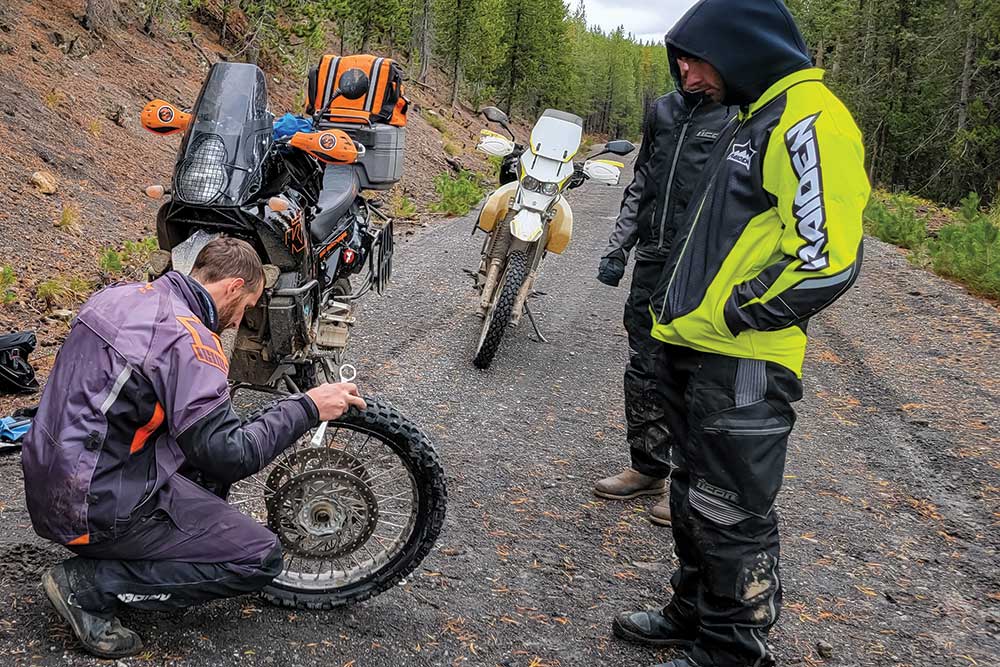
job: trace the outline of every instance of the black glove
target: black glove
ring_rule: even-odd
[[[625,262],[622,258],[613,255],[602,258],[599,268],[597,277],[600,282],[613,287],[618,286],[625,272]]]

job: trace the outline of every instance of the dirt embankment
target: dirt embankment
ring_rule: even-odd
[[[0,306],[0,332],[30,329],[37,333],[40,347],[31,357],[43,378],[66,331],[71,313],[108,276],[100,269],[103,252],[155,236],[156,203],[143,196],[144,186],[169,180],[180,138],[155,136],[139,126],[139,110],[150,99],[162,98],[186,107],[193,104],[209,64],[227,56],[211,28],[190,22],[190,35],[159,27],[154,38],[143,33],[141,23],[102,28],[97,35],[81,26],[82,2],[55,0],[45,3],[13,0],[0,4],[0,234],[0,267],[10,267],[14,283],[0,286],[0,297],[9,292],[7,304]],[[416,207],[418,221],[432,216],[435,176],[461,167],[474,171],[486,171],[486,162],[474,152],[476,137],[484,124],[468,108],[450,109],[446,80],[433,72],[426,86],[410,83],[406,94],[412,99],[404,177],[395,192],[384,195],[397,205],[403,196]],[[268,72],[272,110],[277,116],[291,110],[304,82],[289,72]],[[50,175],[56,191],[47,193],[31,179],[37,171]],[[0,413],[19,403],[0,400]]]

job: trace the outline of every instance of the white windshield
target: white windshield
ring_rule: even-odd
[[[532,131],[530,140],[531,144],[530,149],[533,154],[560,162],[570,162],[578,150],[582,139],[583,131],[583,120],[574,115],[550,109],[545,111],[538,120]]]

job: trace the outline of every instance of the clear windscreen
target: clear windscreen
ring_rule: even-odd
[[[218,63],[211,68],[192,113],[192,122],[182,146],[174,178],[174,196],[187,204],[203,206],[241,206],[253,197],[260,188],[262,167],[272,144],[273,117],[267,108],[266,82],[262,71],[254,65],[241,63]]]

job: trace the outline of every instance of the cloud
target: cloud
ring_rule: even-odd
[[[613,0],[583,0],[589,25],[599,27],[609,32],[623,25],[626,32],[631,32],[637,39],[662,43],[663,37],[673,25],[696,0]],[[576,3],[571,2],[571,8],[575,8]]]

